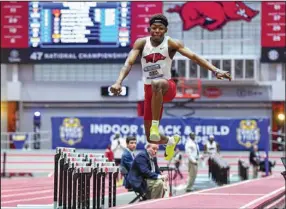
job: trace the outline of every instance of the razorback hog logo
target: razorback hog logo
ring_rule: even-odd
[[[217,30],[221,28],[229,21],[233,21],[244,20],[249,22],[260,12],[255,10],[254,10],[246,5],[242,2],[238,2],[232,1],[234,2],[187,2],[181,6],[177,5],[173,8],[169,8],[166,12],[173,13],[179,13],[181,18],[183,22],[183,30],[186,31],[198,25],[207,30],[212,31]]]
[[[155,63],[160,60],[165,60],[166,57],[164,56],[160,53],[154,53],[150,54],[146,56],[144,56],[144,57],[146,61],[146,63],[152,62],[150,63]]]

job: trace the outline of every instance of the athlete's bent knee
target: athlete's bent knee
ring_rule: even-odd
[[[156,80],[154,81],[155,80],[151,81],[152,89],[152,91],[158,93],[156,92],[160,93],[158,92],[165,94],[169,87],[168,81],[164,80]]]
[[[154,92],[158,92],[162,91],[162,87],[160,83],[161,82],[155,81],[151,81],[152,91]]]

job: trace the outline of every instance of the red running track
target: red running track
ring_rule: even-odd
[[[1,179],[1,207],[15,207],[20,204],[31,205],[38,205],[53,204],[53,178],[42,177],[44,178],[28,178],[6,179]],[[127,193],[127,190],[121,186],[117,188],[117,194]],[[176,182],[179,184],[185,184],[187,177],[187,173],[183,173],[185,178]],[[105,184],[106,187],[105,194],[108,195],[108,185],[107,180]],[[92,197],[92,191],[91,194]]]
[[[136,204],[117,207],[118,209],[129,208],[139,208],[137,209],[150,208],[162,209],[169,208],[184,208],[189,209],[202,208],[206,208],[211,209],[218,208],[222,209],[237,208],[241,209],[246,208],[254,208],[267,200],[272,198],[281,193],[285,192],[285,181],[281,175],[275,175],[265,178],[245,181],[230,185],[227,185],[222,187],[203,190],[174,197],[147,201]]]
[[[42,205],[47,204],[53,204],[53,178],[49,178],[45,177],[46,178],[30,178],[22,179],[24,178],[14,179],[1,179],[1,207],[15,207],[19,204],[37,205],[38,204]],[[122,186],[117,188],[117,194],[128,192]],[[108,195],[108,185],[106,181],[106,187],[105,194]]]

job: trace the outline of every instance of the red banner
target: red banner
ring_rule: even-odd
[[[285,19],[285,2],[262,2],[261,25],[261,43],[262,47],[284,47],[286,46],[285,41],[285,31],[286,33],[285,26],[286,28]]]
[[[131,40],[132,46],[136,39],[141,37],[148,36],[149,34],[148,30],[147,30],[149,26],[149,20],[151,16],[158,13],[162,13],[163,7],[163,2],[134,2],[134,0],[131,4],[131,13],[132,11],[131,20]]]
[[[16,2],[12,1],[14,2],[1,2],[1,48],[28,48],[28,17],[29,19],[28,12],[28,2]]]

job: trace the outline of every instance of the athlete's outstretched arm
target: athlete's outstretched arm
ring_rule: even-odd
[[[118,78],[116,82],[111,86],[110,90],[113,94],[118,95],[120,95],[121,91],[121,85],[123,81],[129,73],[138,56],[143,48],[145,44],[145,40],[140,38],[136,40],[131,51],[130,51],[128,56],[123,67],[122,67]]]
[[[221,70],[217,68],[209,62],[202,57],[196,54],[186,47],[184,45],[181,41],[175,40],[170,39],[169,42],[170,47],[175,50],[179,52],[182,55],[190,59],[198,64],[202,67],[211,71],[215,74],[218,79],[221,79],[226,78],[230,80],[231,80],[231,76],[229,72]]]
[[[136,40],[131,51],[130,51],[128,56],[123,67],[122,67],[118,78],[116,82],[116,83],[121,85],[123,81],[129,73],[138,56],[143,48],[145,43],[145,40],[140,38]]]

